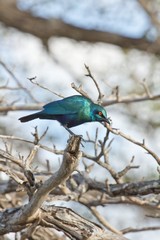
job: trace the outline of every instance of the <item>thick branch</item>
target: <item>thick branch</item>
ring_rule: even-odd
[[[80,142],[81,138],[78,136],[72,136],[66,150],[65,149],[64,155],[63,162],[59,170],[48,179],[44,183],[37,191],[33,196],[28,204],[19,208],[8,209],[0,213],[0,235],[7,233],[12,232],[20,231],[28,226],[33,226],[30,224],[34,222],[43,226],[55,228],[62,231],[68,235],[75,237],[80,240],[82,239],[86,239],[99,240],[97,239],[106,240],[123,240],[127,239],[121,235],[108,232],[104,230],[99,226],[87,220],[75,213],[71,210],[67,208],[57,207],[55,206],[51,207],[42,207],[42,204],[46,199],[50,191],[51,191],[57,186],[68,178],[72,172],[77,168],[78,161],[82,154],[79,150]]]
[[[125,48],[134,48],[158,54],[160,53],[160,38],[157,38],[155,42],[150,42],[144,37],[140,39],[134,39],[107,32],[92,30],[85,29],[71,25],[66,23],[61,20],[55,19],[51,19],[47,20],[42,18],[31,15],[31,13],[22,11],[19,10],[16,5],[16,0],[1,0],[0,3],[1,4],[0,11],[0,21],[4,23],[6,26],[13,27],[23,32],[29,33],[39,38],[44,42],[50,38],[54,36],[61,37],[65,37],[79,41],[85,41],[93,43],[97,42],[101,42],[113,44]]]
[[[38,211],[42,204],[46,199],[49,193],[56,187],[61,183],[63,183],[71,174],[76,168],[79,160],[82,154],[79,151],[80,142],[81,138],[78,136],[72,136],[67,147],[66,151],[65,151],[62,164],[59,170],[55,173],[47,180],[44,183],[37,191],[32,197],[29,203],[24,206],[21,207],[16,209],[8,209],[0,214],[0,234],[4,234],[13,231],[13,232],[18,231],[26,226],[26,224],[32,221],[38,217],[40,213],[39,211]]]
[[[130,183],[116,184],[110,184],[107,186],[106,184],[93,180],[90,178],[86,176],[83,176],[83,182],[85,177],[85,183],[87,183],[89,189],[99,190],[108,194],[111,196],[134,196],[152,194],[150,193],[159,194],[160,192],[160,180],[143,181]],[[77,173],[74,177],[79,184],[80,184],[80,181],[82,181],[82,177],[78,176],[78,174]]]
[[[121,196],[142,196],[150,194],[160,194],[160,180],[141,181],[128,183],[114,184],[108,184],[108,185],[102,182],[97,182],[99,181],[94,180],[87,175],[86,174],[82,175],[79,173],[73,175],[74,182],[75,180],[77,184],[77,188],[80,188],[80,185],[86,185],[82,187],[84,188],[82,189],[86,188],[86,191],[91,190],[98,190],[102,192],[104,192],[112,197]],[[15,191],[18,186],[14,181],[5,181],[0,183],[0,194],[7,193],[9,193]],[[68,188],[72,191],[72,187],[69,180],[68,179],[66,183]],[[58,192],[62,195],[64,193],[62,192]],[[53,192],[54,193],[57,191]]]
[[[51,206],[47,208],[46,207],[42,217],[46,222],[46,227],[48,223],[52,224],[56,226],[60,229],[63,229],[72,236],[79,240],[87,239],[88,240],[126,240],[126,238],[121,235],[108,232],[104,231],[101,227],[85,219],[79,215],[75,213],[70,209],[61,207],[52,206],[51,208]]]

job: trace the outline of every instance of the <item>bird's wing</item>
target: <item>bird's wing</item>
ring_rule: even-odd
[[[48,104],[44,106],[44,112],[48,114],[59,115],[75,114],[86,105],[86,101],[83,100],[85,99],[79,98],[67,98],[65,99],[49,103]],[[89,105],[89,102],[88,103]]]

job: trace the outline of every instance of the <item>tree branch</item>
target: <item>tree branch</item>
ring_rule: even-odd
[[[88,240],[127,240],[126,238],[119,234],[115,234],[110,232],[107,232],[104,230],[99,226],[92,222],[85,219],[79,215],[75,213],[70,209],[62,207],[51,206],[46,208],[45,207],[42,217],[43,220],[44,218],[46,222],[52,224],[56,226],[60,229],[64,229],[67,233],[79,240],[87,239]]]
[[[119,103],[126,103],[126,104],[139,102],[158,100],[160,99],[160,94],[156,95],[148,96],[149,95],[141,96],[127,96],[121,97],[119,96],[118,98],[114,98],[110,100],[106,100],[102,102],[104,103],[101,105],[106,106],[113,105]]]
[[[13,27],[23,32],[29,33],[39,38],[45,43],[49,38],[54,36],[61,37],[65,37],[79,41],[84,41],[92,43],[99,42],[107,43],[112,44],[119,46],[123,48],[134,48],[152,53],[160,54],[160,38],[157,38],[154,42],[149,40],[145,37],[138,39],[133,39],[128,37],[124,37],[119,35],[108,32],[93,30],[84,29],[79,27],[68,24],[58,19],[51,19],[47,20],[42,18],[33,16],[31,13],[19,10],[16,5],[16,0],[1,0],[0,15],[0,21],[4,23],[6,26]]]
[[[77,182],[78,186],[81,184],[82,184],[85,182],[87,190],[98,190],[106,193],[112,197],[121,196],[141,196],[151,194],[151,193],[158,194],[160,193],[160,180],[142,181],[133,182],[129,183],[114,184],[110,184],[106,185],[105,183],[99,182],[90,178],[89,178],[87,174],[83,174],[83,176],[80,174],[74,174],[73,177],[76,182]]]
[[[99,226],[85,219],[79,215],[73,212],[71,209],[54,206],[42,206],[42,204],[46,199],[49,193],[56,187],[61,183],[65,181],[77,167],[78,161],[82,154],[79,150],[80,142],[82,137],[76,136],[72,136],[66,149],[64,153],[63,161],[59,170],[55,173],[47,180],[44,183],[33,195],[29,203],[21,207],[17,208],[7,209],[0,213],[0,235],[5,234],[11,232],[16,232],[28,227],[29,231],[27,233],[28,235],[32,233],[32,223],[36,228],[37,224],[42,226],[51,227],[62,231],[68,236],[76,237],[76,239],[83,240],[81,239],[108,240],[126,240],[126,238],[121,235],[108,232],[104,230]]]
[[[67,179],[76,168],[79,160],[82,154],[79,150],[80,143],[81,139],[79,136],[72,136],[64,153],[63,161],[59,170],[55,173],[47,180],[44,183],[37,191],[32,197],[29,203],[19,208],[12,209],[8,209],[3,212],[1,212],[0,217],[0,234],[4,234],[8,232],[13,231],[14,232],[24,228],[24,225],[29,224],[27,223],[31,222],[39,216],[40,212],[38,211],[42,204],[46,199],[48,195],[54,188]]]
[[[150,97],[148,96],[136,96],[130,97],[128,96],[124,97],[120,97],[118,100],[114,98],[110,100],[107,100],[103,101],[103,106],[107,106],[117,104],[124,103],[128,104],[138,102],[147,101],[151,101],[158,100],[160,99],[160,95],[158,94],[159,95],[154,95]],[[18,105],[1,106],[0,107],[0,112],[16,111],[27,110],[41,110],[44,105],[44,103],[37,103],[39,104],[22,105],[16,106]]]
[[[148,147],[146,146],[144,138],[142,142],[140,142],[136,140],[117,129],[115,129],[110,126],[108,126],[110,125],[106,123],[105,125],[109,131],[116,135],[118,135],[131,142],[141,147],[156,160],[157,164],[160,165],[160,157]]]

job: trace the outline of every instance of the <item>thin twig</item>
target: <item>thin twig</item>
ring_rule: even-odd
[[[141,83],[141,84],[143,87],[146,93],[146,94],[149,98],[152,97],[152,96],[148,87],[146,83],[145,78]]]
[[[45,90],[46,90],[57,96],[61,98],[64,98],[64,96],[61,96],[63,95],[57,93],[42,85],[36,81],[35,82],[36,77],[36,76],[31,78],[27,78],[30,82]]]
[[[18,80],[18,79],[11,70],[7,67],[5,63],[0,60],[0,63],[1,65],[11,76],[20,88],[26,92],[34,102],[38,103],[38,102],[35,98],[31,93],[30,90],[29,90],[23,86],[20,80]]]
[[[76,83],[71,83],[71,87],[83,96],[87,98],[91,99],[86,92],[82,89],[82,85],[81,84],[78,88],[75,84]]]
[[[102,103],[102,99],[104,96],[101,92],[101,91],[97,82],[91,72],[89,66],[88,67],[85,63],[84,65],[87,71],[87,75],[86,73],[85,76],[90,77],[93,81],[97,89],[99,96],[98,94],[98,99],[97,101],[100,105]]]
[[[113,227],[97,210],[96,207],[92,206],[89,208],[91,210],[93,214],[101,224],[104,224],[102,225],[106,227],[106,228],[114,233],[121,235],[122,235],[122,232]]]
[[[153,226],[149,227],[135,228],[131,227],[121,230],[122,233],[125,234],[133,232],[147,231],[156,230],[160,230],[160,226]]]
[[[136,169],[140,167],[139,165],[132,165],[132,164],[134,160],[134,156],[133,156],[130,162],[124,169],[119,172],[118,173],[119,178],[121,178],[125,175],[126,175],[127,172],[132,169]]]
[[[0,135],[1,140],[2,139],[6,139],[11,140],[20,141],[35,145],[36,144],[32,141],[24,139],[19,137],[13,136],[4,135]],[[37,143],[37,146],[49,152],[59,155],[63,155],[64,153],[64,151],[62,150],[58,150],[54,147],[55,148],[50,148],[46,146],[39,143],[38,145]]]
[[[135,144],[141,147],[146,150],[148,154],[149,154],[156,160],[159,165],[160,165],[160,157],[145,145],[145,141],[144,140],[141,142],[138,141],[129,136],[117,129],[113,129],[110,125],[106,123],[105,125],[109,130],[111,132],[116,135],[118,135]]]

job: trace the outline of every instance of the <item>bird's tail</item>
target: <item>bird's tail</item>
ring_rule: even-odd
[[[40,117],[40,114],[39,113],[36,113],[29,115],[19,118],[20,121],[23,122],[27,122],[35,119]]]

